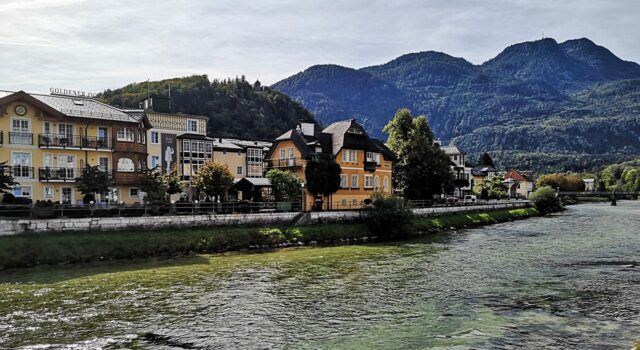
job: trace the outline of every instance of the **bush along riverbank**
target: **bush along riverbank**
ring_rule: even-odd
[[[452,229],[470,227],[527,218],[538,215],[538,211],[534,208],[496,210],[487,212],[465,213],[435,217],[418,217],[405,213],[398,214],[393,207],[373,209],[371,216],[361,222],[343,223],[324,223],[295,227],[266,227],[234,226],[186,229],[169,229],[154,231],[71,232],[65,233],[33,234],[0,237],[0,270],[10,268],[75,263],[117,259],[129,259],[162,256],[176,256],[200,253],[213,253],[251,249],[269,249],[290,246],[325,244],[342,244],[346,242],[378,241],[396,239]]]

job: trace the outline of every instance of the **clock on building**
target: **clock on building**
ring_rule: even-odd
[[[25,106],[21,105],[17,105],[15,108],[15,110],[16,114],[20,116],[24,116],[26,114],[27,110]]]

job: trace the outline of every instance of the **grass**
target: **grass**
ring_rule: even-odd
[[[372,236],[364,223],[324,223],[293,228],[275,227],[268,228],[252,226],[221,226],[208,228],[178,229],[167,229],[152,231],[73,232],[41,234],[29,234],[0,237],[0,269],[33,266],[44,264],[54,264],[77,263],[103,260],[144,258],[158,256],[174,256],[198,253],[211,253],[246,249],[252,247],[276,247],[282,243],[312,242],[329,243],[349,239],[359,239]],[[489,224],[534,216],[538,214],[534,208],[499,210],[480,213],[467,213],[428,218],[418,217],[414,219],[412,235],[453,227],[457,228]]]

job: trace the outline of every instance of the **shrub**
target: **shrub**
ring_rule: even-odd
[[[15,196],[11,193],[4,193],[2,200],[2,203],[5,204],[13,204],[15,199]]]
[[[536,208],[541,214],[545,214],[549,213],[563,210],[560,200],[556,196],[555,190],[549,186],[543,186],[535,191],[530,197],[531,201]]]
[[[412,232],[413,212],[405,206],[403,200],[397,197],[380,197],[373,200],[373,208],[368,212],[365,224],[371,233],[383,238],[392,238],[405,236]]]
[[[33,203],[32,199],[31,198],[23,197],[15,197],[14,201],[13,199],[13,204],[20,205],[29,205]]]
[[[90,204],[93,201],[95,201],[95,195],[94,197],[93,193],[88,193],[83,196],[83,203],[86,205]]]

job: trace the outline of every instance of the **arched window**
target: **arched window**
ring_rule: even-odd
[[[386,176],[385,176],[383,181],[384,191],[385,192],[389,192],[389,178]]]
[[[120,141],[124,141],[133,142],[134,138],[132,130],[128,128],[120,128],[117,132],[117,140]]]
[[[375,176],[375,190],[378,191],[380,190],[380,178],[379,176]]]
[[[117,166],[117,170],[120,172],[133,172],[134,170],[134,163],[131,159],[127,158],[119,158]]]

